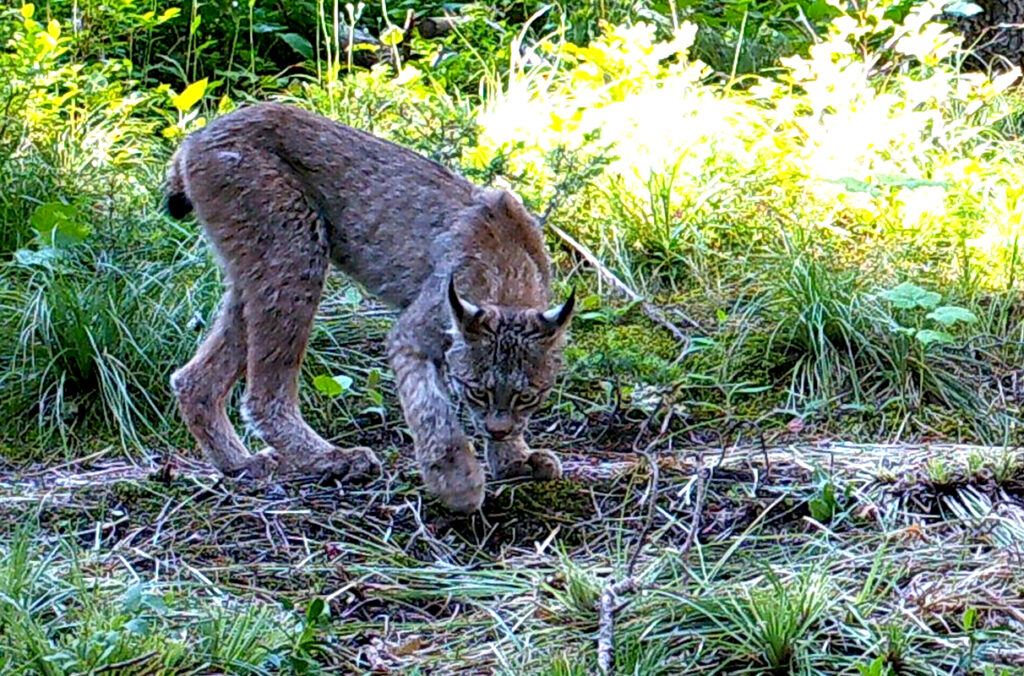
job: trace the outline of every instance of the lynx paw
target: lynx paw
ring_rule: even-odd
[[[322,481],[336,480],[345,483],[358,483],[372,480],[381,474],[381,464],[371,449],[364,447],[355,447],[351,448],[335,448],[325,453],[319,454],[298,468],[299,472],[317,477]]]
[[[281,466],[281,459],[279,455],[274,449],[268,448],[249,456],[242,465],[233,470],[223,473],[227,476],[247,479],[257,481],[266,479],[278,472]]]
[[[531,477],[536,480],[544,481],[561,479],[562,473],[562,466],[557,456],[551,451],[547,449],[537,449],[532,451],[526,462],[531,471]]]
[[[526,478],[543,481],[559,479],[562,475],[561,463],[552,451],[545,449],[531,450],[524,456],[495,468],[495,475],[497,479]]]
[[[450,510],[463,513],[469,513],[478,510],[483,503],[485,492],[485,477],[483,469],[473,454],[472,447],[467,441],[464,446],[449,449],[444,457],[422,467],[423,481],[427,488],[441,499]]]

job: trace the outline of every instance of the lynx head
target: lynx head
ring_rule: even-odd
[[[535,410],[541,405],[550,392],[561,364],[565,330],[573,313],[574,291],[561,306],[545,310],[513,310],[491,306],[478,306],[459,297],[452,279],[448,288],[448,299],[453,321],[453,343],[446,356],[453,388],[468,406],[476,426],[496,441],[521,433]]]

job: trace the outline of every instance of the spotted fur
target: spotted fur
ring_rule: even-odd
[[[298,374],[330,262],[402,312],[388,338],[388,354],[424,483],[454,510],[478,509],[484,494],[484,472],[460,423],[456,403],[463,399],[486,439],[488,463],[495,477],[523,475],[545,480],[561,476],[559,461],[550,451],[529,449],[522,436],[530,416],[548,394],[560,365],[565,331],[572,313],[572,300],[550,309],[550,262],[539,226],[513,195],[503,191],[481,189],[443,167],[404,148],[292,106],[270,103],[241,108],[188,137],[172,159],[167,176],[167,208],[175,218],[196,213],[224,271],[226,290],[215,325],[191,361],[171,376],[183,418],[204,452],[221,472],[264,476],[275,472],[328,473],[359,477],[375,473],[378,463],[370,449],[339,449],[308,427],[298,407]],[[225,414],[225,402],[236,380],[245,375],[244,415],[271,449],[253,456],[246,450]]]

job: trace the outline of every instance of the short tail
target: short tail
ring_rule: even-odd
[[[186,145],[184,144],[175,152],[169,165],[166,178],[165,191],[166,200],[165,205],[167,211],[172,218],[179,220],[184,219],[193,209],[193,205],[187,195],[181,167]]]

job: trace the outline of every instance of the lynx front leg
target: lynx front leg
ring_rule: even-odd
[[[536,480],[552,480],[560,478],[562,474],[561,463],[553,452],[547,449],[530,450],[522,436],[500,441],[492,440],[487,441],[486,456],[492,475],[496,478],[530,477]]]
[[[485,481],[483,469],[475,456],[472,444],[462,431],[456,420],[436,366],[416,345],[413,330],[405,330],[400,319],[389,341],[389,356],[396,379],[399,397],[406,420],[414,439],[415,454],[424,483],[429,490],[440,497],[449,508],[455,511],[470,512],[477,510],[483,502]]]

